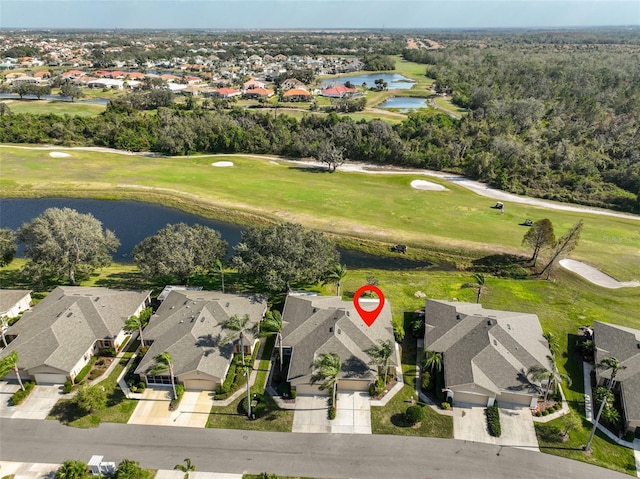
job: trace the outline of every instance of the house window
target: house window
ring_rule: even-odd
[[[164,385],[172,385],[170,376],[163,376],[159,375],[155,376],[148,375],[146,378],[147,380],[147,384]]]

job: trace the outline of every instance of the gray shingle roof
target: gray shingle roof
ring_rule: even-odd
[[[360,317],[351,301],[345,301],[335,296],[301,296],[289,295],[286,299],[283,315],[283,342],[286,347],[292,347],[292,355],[288,375],[289,380],[310,375],[312,371],[311,364],[313,360],[323,353],[337,353],[343,361],[341,378],[367,378],[372,379],[376,378],[375,366],[368,365],[372,358],[364,351],[378,344],[379,340],[394,340],[390,306],[387,300],[377,319],[371,327],[367,327]],[[390,365],[397,366],[395,354],[391,356]]]
[[[137,311],[149,297],[150,291],[127,291],[115,290],[99,287],[81,287],[61,286],[56,288],[30,310],[24,313],[23,317],[6,331],[8,336],[18,336],[0,354],[2,358],[15,349],[19,353],[19,368],[27,370],[44,365],[69,373],[85,352],[99,339],[115,338],[123,328],[126,320]]]
[[[425,350],[431,350],[443,353],[443,362],[446,387],[455,387],[460,385],[475,384],[496,394],[503,390],[509,390],[533,393],[536,391],[526,379],[524,375],[531,366],[541,366],[548,367],[547,357],[550,353],[537,316],[533,314],[484,309],[480,304],[431,300],[427,300],[425,314]]]
[[[625,414],[627,421],[635,421],[640,420],[640,330],[619,326],[594,320],[593,331],[594,342],[596,347],[596,363],[607,357],[616,357],[625,368],[618,371],[616,379],[621,385]],[[596,369],[597,375],[601,377],[611,378],[611,371]]]
[[[0,289],[0,316],[4,315],[8,311],[24,298],[32,292],[29,290],[12,290]]]
[[[167,296],[143,332],[144,340],[154,342],[136,370],[138,374],[145,373],[154,363],[154,357],[166,351],[171,355],[176,377],[195,371],[223,380],[233,355],[233,344],[224,342],[230,333],[222,329],[222,324],[232,316],[248,314],[251,319],[248,326],[251,327],[259,322],[264,314],[267,304],[264,298],[253,295],[236,295],[210,291],[185,291],[173,290]],[[247,334],[247,341],[253,342],[254,338],[251,334]]]

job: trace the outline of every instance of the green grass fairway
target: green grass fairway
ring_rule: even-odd
[[[333,174],[260,158],[241,156],[166,158],[77,150],[71,150],[69,158],[51,158],[50,151],[2,147],[0,184],[4,196],[44,196],[48,195],[113,198],[129,198],[166,203],[202,214],[230,219],[228,211],[253,214],[274,220],[298,222],[323,231],[355,238],[374,240],[388,244],[403,243],[427,249],[429,254],[445,249],[470,259],[503,252],[530,254],[520,246],[526,227],[518,225],[526,218],[550,218],[559,237],[581,218],[585,223],[580,243],[572,257],[586,261],[620,280],[638,279],[640,268],[640,221],[587,214],[551,210],[525,205],[507,203],[504,216],[490,207],[496,202],[445,181],[446,191],[424,191],[410,188],[410,181],[425,177],[413,174],[385,175],[338,172]],[[229,168],[212,168],[211,163],[222,160],[232,161],[236,166]]]
[[[13,113],[18,113],[48,114],[52,113],[61,115],[65,114],[79,116],[92,116],[97,115],[106,109],[106,105],[72,102],[60,100],[14,100],[6,102]]]

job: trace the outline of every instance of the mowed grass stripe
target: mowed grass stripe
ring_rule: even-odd
[[[203,202],[253,213],[279,220],[298,221],[311,227],[339,234],[364,237],[394,243],[401,242],[424,247],[433,246],[474,250],[476,256],[504,251],[528,253],[520,244],[526,228],[519,225],[525,218],[550,218],[559,237],[580,219],[584,219],[585,224],[580,244],[573,255],[577,259],[584,260],[621,280],[637,280],[640,269],[640,221],[580,213],[553,210],[507,202],[504,216],[491,208],[495,201],[478,195],[454,184],[434,179],[429,180],[446,186],[449,191],[423,191],[410,188],[410,181],[424,176],[412,174],[390,175],[338,172],[333,174],[304,168],[288,163],[242,156],[219,156],[172,158],[142,156],[79,150],[67,150],[71,158],[51,158],[48,150],[2,148],[2,182],[4,195],[37,194],[42,191],[73,195],[73,191],[82,191],[83,195],[118,197],[129,195],[137,189],[142,196],[155,188],[170,191],[172,196],[183,196],[185,202]],[[218,161],[232,161],[235,167],[219,168],[210,165]]]

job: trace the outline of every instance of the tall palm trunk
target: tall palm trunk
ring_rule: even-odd
[[[17,364],[15,365],[14,366],[14,371],[18,380],[20,386],[23,391],[25,390],[21,377],[18,370]]]
[[[277,338],[279,346],[279,361],[280,373],[282,373],[283,369],[283,348],[282,335],[280,331],[278,331],[277,336]]]

